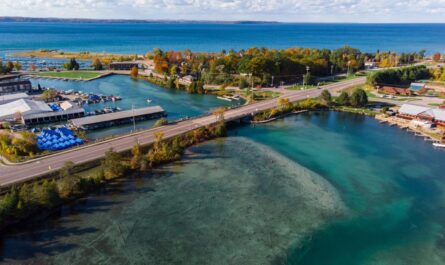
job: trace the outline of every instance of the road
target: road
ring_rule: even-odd
[[[215,123],[217,118],[213,115],[209,115],[203,117],[187,120],[173,124],[143,131],[129,135],[119,137],[92,145],[72,149],[68,151],[47,156],[24,163],[12,165],[0,165],[0,187],[8,186],[14,184],[24,182],[57,170],[61,168],[66,161],[71,161],[76,164],[80,164],[102,158],[105,152],[111,148],[115,151],[119,152],[129,150],[136,143],[143,145],[154,143],[154,134],[158,132],[164,133],[164,138],[168,138],[183,134],[197,128]],[[328,85],[321,87],[323,89],[315,89],[296,91],[290,92],[283,96],[293,102],[307,98],[318,97],[324,88],[333,92],[349,87],[365,83],[366,78],[355,79]],[[226,111],[224,117],[227,121],[236,120],[240,118],[248,116],[259,111],[269,109],[278,105],[277,98],[246,105]]]

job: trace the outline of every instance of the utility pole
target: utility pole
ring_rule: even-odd
[[[305,87],[305,75],[303,75],[302,78],[302,85],[303,85],[302,89],[306,88]]]
[[[132,104],[132,109],[133,123],[133,132],[136,132],[135,116],[134,113],[134,104]]]
[[[274,85],[274,76],[272,76],[272,88]]]

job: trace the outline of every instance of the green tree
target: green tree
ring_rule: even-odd
[[[356,107],[364,107],[368,103],[368,99],[366,93],[363,89],[356,89],[352,94],[350,98],[350,102],[351,106]]]
[[[312,76],[313,75],[309,72],[310,73],[305,74],[303,78],[304,84],[307,85],[314,85],[316,81],[316,78]]]
[[[239,82],[239,89],[244,89],[248,87],[249,85],[247,81],[243,78],[241,78]]]
[[[64,63],[64,68],[67,70],[79,70],[80,66],[76,60],[75,58],[71,58],[69,62]]]
[[[40,205],[47,208],[50,208],[54,206],[60,202],[60,199],[55,181],[53,181],[49,182],[48,180],[44,180],[42,184],[41,185],[37,185],[33,187],[33,192],[36,199],[36,202]]]
[[[60,180],[58,182],[58,190],[61,197],[69,197],[76,193],[77,192],[79,192],[79,186],[80,178],[75,174],[74,173],[74,168],[75,164],[71,161],[66,161],[64,165],[59,171]]]
[[[338,97],[336,101],[339,105],[349,105],[350,101],[349,96],[347,92],[343,91]]]
[[[105,158],[103,159],[101,164],[104,172],[104,175],[105,179],[111,179],[121,177],[123,176],[126,170],[126,168],[122,162],[123,158],[120,154],[115,152],[111,149],[105,153]]]
[[[51,89],[44,90],[42,94],[43,99],[47,102],[51,102],[55,100],[54,99],[58,94],[57,90],[50,88]]]
[[[323,90],[320,97],[321,97],[322,101],[327,105],[329,106],[332,102],[332,98],[331,93],[327,90]]]

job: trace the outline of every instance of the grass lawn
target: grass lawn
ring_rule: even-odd
[[[38,73],[37,76],[46,77],[69,78],[76,79],[89,79],[97,77],[101,75],[101,73],[92,71],[64,71],[62,72],[46,72]]]

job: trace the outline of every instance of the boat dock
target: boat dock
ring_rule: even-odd
[[[84,116],[85,115],[85,111],[84,109],[79,107],[75,107],[67,110],[56,111],[31,114],[26,114],[22,116],[22,120],[23,124],[30,125],[42,124],[49,123],[64,121],[75,118],[80,118]]]
[[[108,127],[116,125],[129,123],[133,122],[133,117],[135,121],[140,121],[150,119],[154,119],[166,116],[164,109],[159,106],[152,106],[154,107],[137,108],[139,109],[121,111],[99,115],[88,116],[86,117],[75,119],[70,120],[70,125],[75,128],[88,130],[101,128]]]

